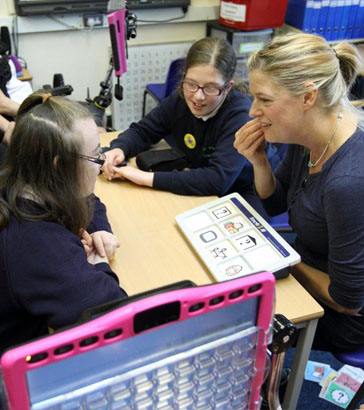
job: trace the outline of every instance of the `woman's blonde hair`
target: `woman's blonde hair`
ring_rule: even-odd
[[[364,116],[361,110],[355,109],[349,101],[349,91],[357,76],[363,68],[363,64],[356,47],[345,42],[340,42],[332,47],[325,39],[320,36],[302,33],[293,33],[275,37],[259,51],[253,54],[248,61],[248,68],[250,72],[257,68],[266,74],[277,84],[297,96],[309,91],[306,83],[313,83],[312,88],[317,88],[319,95],[319,103],[321,107],[329,111],[335,110],[339,107],[347,108],[356,113],[364,121]]]

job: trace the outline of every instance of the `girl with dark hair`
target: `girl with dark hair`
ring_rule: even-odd
[[[138,123],[131,124],[130,128],[118,136],[110,145],[110,150],[105,153],[107,158],[103,171],[108,179],[125,178],[137,184],[186,195],[216,195],[221,196],[238,190],[253,206],[260,208],[260,204],[253,191],[253,175],[252,168],[248,160],[237,153],[233,146],[235,132],[249,120],[250,99],[235,86],[233,78],[236,65],[236,57],[232,46],[225,40],[210,37],[201,39],[192,45],[186,57],[180,87],[175,91]],[[188,169],[159,172],[145,172],[129,166],[119,168],[115,167],[125,159],[132,157],[145,150],[166,136],[170,136],[178,150],[185,154]],[[274,167],[278,161],[277,150],[267,143],[267,154]]]
[[[125,292],[118,286],[117,275],[110,269],[109,262],[119,244],[117,238],[112,234],[107,219],[104,205],[92,194],[97,176],[105,157],[100,153],[99,134],[91,113],[79,104],[60,97],[53,97],[49,94],[34,93],[25,100],[20,107],[10,146],[0,172],[0,274],[2,286],[0,292],[0,354],[8,347],[48,333],[48,327],[55,329],[74,323],[86,308],[125,296]]]

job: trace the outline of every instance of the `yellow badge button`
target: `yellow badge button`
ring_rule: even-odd
[[[186,135],[185,133],[184,139],[185,145],[190,149],[194,149],[196,146],[196,142],[195,138],[192,134],[188,133]]]

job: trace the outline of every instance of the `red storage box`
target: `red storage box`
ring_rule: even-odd
[[[223,25],[245,31],[255,30],[278,27],[282,26],[284,22],[288,0],[220,0],[219,22]]]

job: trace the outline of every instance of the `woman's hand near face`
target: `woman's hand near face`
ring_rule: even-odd
[[[154,173],[152,172],[147,172],[131,166],[125,166],[120,168],[114,167],[114,176],[122,179],[126,179],[138,185],[148,186],[149,187],[153,187]]]
[[[240,154],[247,158],[252,164],[258,166],[263,164],[267,161],[266,156],[264,142],[265,142],[263,129],[262,131],[259,121],[256,119],[252,119],[254,120],[249,121],[243,126],[235,133],[235,139],[234,146]]]
[[[124,152],[120,149],[116,148],[105,152],[106,158],[105,162],[101,170],[108,180],[111,180],[118,177],[115,173],[114,171],[115,167],[125,160],[125,156]]]
[[[236,132],[235,137],[234,147],[252,163],[254,172],[254,181],[256,192],[261,199],[265,199],[272,195],[275,190],[275,179],[267,157],[265,151],[264,140],[264,133],[262,130],[258,120],[255,119],[248,122]]]

